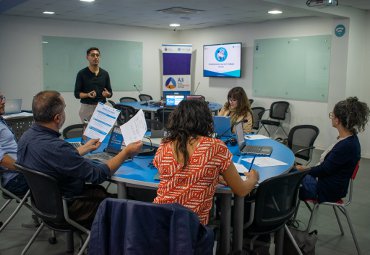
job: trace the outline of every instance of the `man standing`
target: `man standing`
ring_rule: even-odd
[[[89,121],[93,113],[98,102],[106,103],[106,98],[112,98],[112,90],[110,82],[110,78],[108,72],[103,69],[99,67],[100,56],[100,52],[98,48],[93,47],[88,49],[86,57],[89,63],[89,66],[79,71],[76,78],[75,89],[74,93],[76,98],[80,99],[81,107],[79,113],[80,118],[83,123],[85,119]]]
[[[101,145],[98,139],[91,139],[84,145],[76,149],[69,143],[59,138],[60,134],[59,131],[65,120],[65,103],[63,98],[58,91],[42,91],[35,96],[32,103],[32,109],[35,122],[22,136],[18,144],[18,163],[28,168],[43,172],[57,179],[62,193],[65,197],[83,196],[88,198],[78,199],[74,200],[69,207],[69,211],[70,217],[86,227],[90,228],[97,209],[101,201],[109,195],[102,186],[98,185],[114,174],[115,172],[127,158],[131,157],[138,153],[142,146],[142,142],[138,142],[130,144],[114,157],[105,163],[98,164],[81,156],[97,148]],[[87,182],[93,184],[85,184]]]

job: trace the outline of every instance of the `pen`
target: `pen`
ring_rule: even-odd
[[[250,172],[250,170],[251,170],[256,157],[256,156],[255,154],[251,162],[250,167],[249,166],[248,172]]]

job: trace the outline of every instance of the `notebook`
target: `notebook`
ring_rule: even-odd
[[[237,141],[239,149],[240,154],[245,155],[264,156],[270,156],[272,152],[272,147],[270,146],[258,146],[246,145],[244,137],[244,133],[242,123],[237,123],[239,124],[235,125],[235,129],[237,137]]]
[[[88,154],[84,157],[94,160],[97,160],[103,162],[105,162],[110,159],[116,155],[121,151],[124,146],[123,143],[123,139],[124,141],[119,125],[118,127],[117,125],[113,127],[108,144],[104,152]]]
[[[6,100],[5,109],[5,114],[9,114],[20,113],[21,111],[22,103],[22,99],[8,99]]]
[[[173,94],[168,94],[167,96],[166,94],[166,99],[165,103],[166,107],[176,107],[183,99],[184,101],[185,96],[183,95],[175,94],[177,95]]]
[[[228,137],[232,136],[231,127],[231,121],[230,116],[213,116],[214,128],[214,132],[215,132],[217,137]]]

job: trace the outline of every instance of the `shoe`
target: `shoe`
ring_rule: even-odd
[[[36,215],[32,214],[32,222],[30,223],[23,223],[20,225],[24,228],[37,228],[41,225],[40,224],[38,217]]]

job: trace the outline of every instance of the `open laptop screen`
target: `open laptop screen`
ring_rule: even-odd
[[[240,148],[244,147],[245,143],[243,127],[243,124],[241,123],[237,123],[239,124],[235,125],[235,130],[237,138],[237,141],[239,149],[242,149]]]
[[[231,120],[229,116],[213,116],[214,126],[214,132],[216,133],[218,137],[222,137],[227,136],[227,137],[232,136],[231,127]]]
[[[5,114],[10,114],[19,113],[21,112],[22,100],[23,99],[7,99],[5,106]]]
[[[166,96],[166,107],[175,107],[184,99],[184,95],[179,95],[169,94],[167,95]]]

